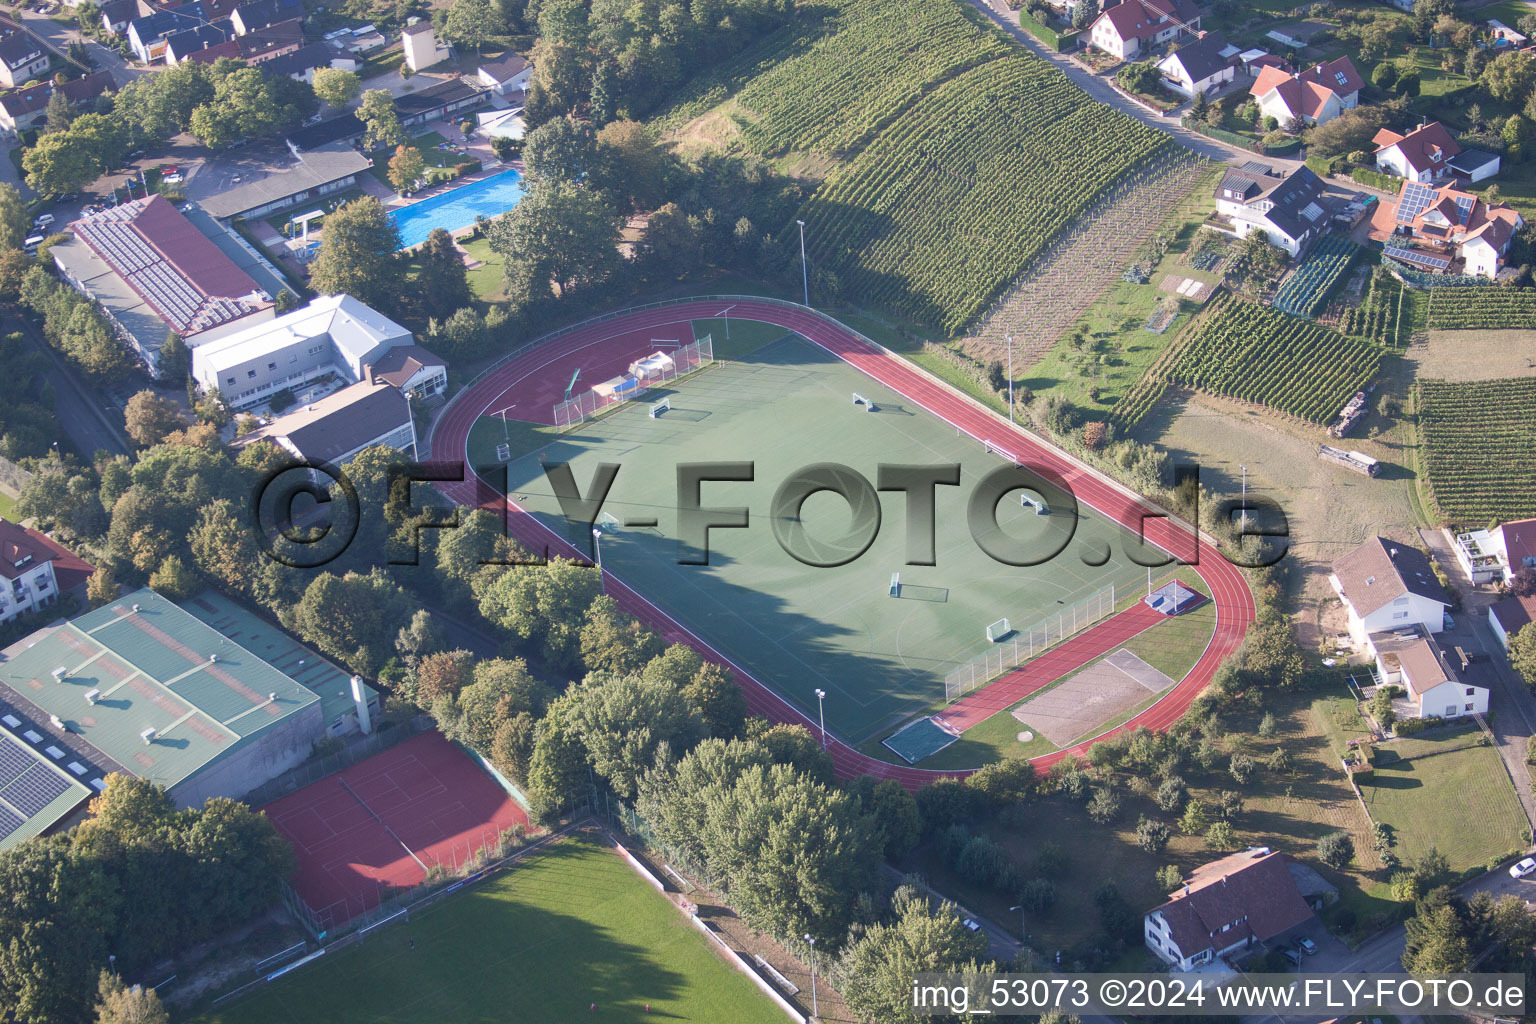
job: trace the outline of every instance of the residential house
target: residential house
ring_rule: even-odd
[[[240,410],[264,403],[275,391],[301,389],[328,377],[355,383],[371,379],[369,367],[385,363],[385,355],[397,346],[418,350],[409,331],[350,295],[320,296],[299,309],[194,346],[192,375],[205,389],[219,390],[232,407]],[[437,375],[411,372],[404,379],[408,385],[424,386]],[[445,375],[444,362],[420,348],[422,367],[434,366]],[[404,369],[407,364],[389,362],[393,373]]]
[[[259,64],[297,52],[304,44],[304,36],[302,22],[296,18],[254,30],[238,36],[239,58],[251,64]]]
[[[1414,182],[1429,183],[1446,177],[1451,174],[1450,160],[1461,152],[1461,148],[1447,128],[1437,121],[1422,125],[1405,135],[1386,129],[1379,130],[1373,140],[1376,147],[1375,162],[1379,170],[1399,176]]]
[[[30,32],[8,18],[0,17],[0,86],[10,89],[18,87],[33,79],[46,74],[49,66],[49,56],[41,42]]]
[[[1432,634],[1442,631],[1449,603],[1427,556],[1417,549],[1378,536],[1371,538],[1334,561],[1329,581],[1347,611],[1350,636],[1357,645],[1367,647],[1371,634],[1420,626]]]
[[[1259,846],[1235,853],[1198,867],[1181,888],[1144,917],[1144,939],[1146,946],[1174,971],[1194,971],[1229,956],[1263,948],[1265,944],[1280,941],[1314,920],[1314,911],[1303,896],[1289,867],[1292,858]]]
[[[193,0],[177,9],[161,9],[130,21],[126,30],[126,36],[130,47],[137,58],[145,64],[160,62],[166,55],[168,38],[181,32],[191,31],[208,26],[214,20],[205,15],[201,0]]]
[[[1489,624],[1501,644],[1508,650],[1512,638],[1528,625],[1536,620],[1536,595],[1519,596],[1513,594],[1490,605],[1488,611]]]
[[[1529,41],[1526,35],[1496,19],[1488,19],[1486,25],[1494,41],[1495,46],[1507,46],[1517,48],[1525,46]]]
[[[172,33],[164,38],[164,60],[167,65],[175,65],[209,48],[231,43],[234,39],[233,30],[226,18],[209,24],[196,26]],[[239,55],[237,46],[234,55]]]
[[[233,9],[229,17],[237,34],[243,36],[262,29],[288,21],[301,20],[306,16],[302,0],[254,0]]]
[[[0,585],[0,623],[6,623],[25,613],[36,611],[56,603],[61,594],[70,594],[83,603],[86,583],[95,568],[43,534],[0,518],[0,572],[8,581],[8,585]]]
[[[1242,239],[1257,231],[1263,233],[1270,242],[1294,257],[1326,231],[1329,217],[1321,180],[1309,169],[1302,166],[1284,177],[1275,176],[1261,165],[1251,164],[1228,170],[1215,190],[1217,220],[1211,226]]]
[[[90,111],[98,97],[115,88],[113,77],[109,71],[99,71],[61,84],[50,81],[40,82],[0,97],[0,128],[10,132],[16,132],[42,122],[49,102],[55,93],[62,93],[80,111]]]
[[[453,78],[416,93],[407,93],[396,97],[396,109],[403,126],[410,127],[449,117],[454,114],[485,105],[492,95],[490,91],[462,78]]]
[[[263,63],[263,71],[270,76],[286,76],[298,81],[312,83],[315,70],[322,68],[329,68],[356,72],[361,65],[361,60],[351,52],[332,43],[322,42],[303,46],[292,52],[270,58]]]
[[[1090,26],[1088,34],[1089,45],[1122,60],[1134,60],[1150,49],[1185,36],[1195,36],[1200,30],[1200,13],[1190,0],[1124,0],[1106,8]]]
[[[1292,74],[1273,66],[1262,67],[1249,93],[1256,99],[1263,117],[1274,117],[1282,126],[1297,118],[1309,125],[1327,122],[1346,110],[1355,108],[1358,104],[1359,91],[1365,84],[1347,56]]]
[[[1379,685],[1396,685],[1404,688],[1408,696],[1408,706],[1418,718],[1435,716],[1447,719],[1488,712],[1489,689],[1469,683],[1461,677],[1461,668],[1453,664],[1424,625],[1416,625],[1373,634],[1370,638],[1370,648],[1375,658],[1376,679]],[[1396,703],[1400,715],[1404,704]]]
[[[437,39],[431,23],[423,20],[407,26],[402,33],[402,45],[404,52],[406,66],[413,71],[423,71],[449,58],[448,46]]]
[[[1373,211],[1369,236],[1383,245],[1387,256],[1433,273],[1449,272],[1496,278],[1516,232],[1525,224],[1524,220],[1511,206],[1501,203],[1491,207],[1474,194],[1447,184],[1436,186],[1404,180],[1397,202],[1378,204]]]
[[[131,21],[140,16],[137,0],[110,0],[99,7],[102,29],[107,36],[114,37],[123,34]]]
[[[72,238],[49,251],[62,276],[83,293],[98,302],[125,342],[141,356],[151,374],[158,374],[160,348],[172,331],[193,347],[201,343],[201,335],[249,317],[272,318],[273,298],[225,250],[158,193],[77,220],[68,225]]]
[[[477,80],[498,95],[505,96],[520,96],[526,89],[532,69],[524,57],[510,52],[497,61],[481,64],[477,70]]]
[[[1536,519],[1526,519],[1502,524],[1493,528],[1470,531],[1456,535],[1454,548],[1458,561],[1475,584],[1490,583],[1507,583],[1513,580],[1515,573],[1522,567],[1536,567]]]
[[[372,361],[371,378],[389,383],[418,401],[446,394],[446,362],[422,346],[407,344],[389,348]]]
[[[236,440],[235,445],[240,447],[262,440],[271,441],[297,458],[316,465],[341,468],[365,448],[383,445],[398,450],[408,459],[415,458],[417,440],[410,403],[406,395],[392,385],[382,381],[364,380],[335,392],[276,419]]]
[[[1182,46],[1158,62],[1157,66],[1163,77],[1163,84],[1172,91],[1191,98],[1198,94],[1210,96],[1235,79],[1238,65],[1226,54],[1230,48],[1220,32],[1201,32],[1197,39]]]

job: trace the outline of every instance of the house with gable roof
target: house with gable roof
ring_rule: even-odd
[[[1275,118],[1282,126],[1295,117],[1309,125],[1324,123],[1357,106],[1359,92],[1365,83],[1347,56],[1293,74],[1274,66],[1262,67],[1250,91],[1264,116]]]
[[[1215,189],[1218,222],[1214,226],[1241,239],[1255,232],[1262,232],[1270,242],[1295,257],[1326,230],[1329,220],[1322,182],[1311,170],[1301,167],[1284,177],[1275,176],[1264,165],[1250,164],[1240,168],[1230,168]],[[1231,228],[1220,226],[1224,220]]]
[[[1257,846],[1197,867],[1182,888],[1144,916],[1144,944],[1174,971],[1196,971],[1221,959],[1280,940],[1314,920],[1314,911],[1300,890],[1290,856]]]
[[[1421,125],[1406,135],[1382,128],[1374,137],[1375,162],[1379,170],[1416,182],[1429,183],[1447,177],[1452,173],[1451,162],[1461,151],[1460,146],[1447,128],[1437,121]]]
[[[1173,92],[1188,97],[1203,93],[1208,96],[1235,80],[1238,62],[1226,55],[1230,48],[1220,32],[1201,32],[1198,39],[1178,48],[1172,53],[1158,61],[1158,68],[1163,77],[1163,84]]]
[[[1200,28],[1200,13],[1190,0],[1124,0],[1106,8],[1090,26],[1088,34],[1089,45],[1122,60],[1133,60],[1146,50],[1180,38],[1197,34]]]
[[[1369,237],[1383,244],[1387,256],[1431,273],[1453,272],[1496,278],[1515,235],[1525,222],[1518,212],[1504,202],[1490,206],[1478,196],[1449,184],[1431,185],[1405,179],[1396,203],[1380,203],[1373,209]]]

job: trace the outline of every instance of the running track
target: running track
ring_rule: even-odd
[[[1255,615],[1254,599],[1241,572],[1203,541],[1198,542],[1139,498],[1029,433],[1004,422],[989,410],[832,319],[806,307],[743,297],[730,297],[732,318],[766,322],[797,333],[944,420],[976,436],[1003,444],[1034,467],[1046,467],[1061,475],[1079,500],[1151,542],[1184,557],[1197,554],[1197,570],[1218,610],[1214,636],[1192,670],[1156,704],[1106,735],[1137,727],[1165,729],[1178,720],[1210,681],[1223,660],[1238,647]],[[686,300],[582,326],[520,354],[486,374],[454,398],[433,427],[431,448],[434,458],[468,466],[468,433],[479,416],[527,393],[530,412],[543,400],[552,363],[574,360],[581,351],[658,328],[719,316],[721,299]],[[745,693],[750,712],[817,731],[819,724],[612,574],[606,573],[608,592],[629,613],[670,642],[685,642],[732,668]],[[482,507],[507,517],[509,533],[530,550],[586,560],[582,554],[514,503],[510,504],[493,487],[472,476],[463,482],[437,485],[446,496],[462,506]],[[965,776],[968,771],[936,771],[891,764],[864,754],[829,734],[828,747],[839,775],[892,778],[913,791],[943,776]],[[1075,652],[1078,665],[1121,644],[1140,621],[1123,613],[1057,649],[1056,659]],[[1033,760],[1041,770],[1070,754],[1081,754],[1093,740]],[[1028,666],[993,685],[1013,691],[1030,674]]]

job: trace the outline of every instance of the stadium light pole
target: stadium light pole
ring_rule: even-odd
[[[601,542],[602,530],[598,528],[593,528],[592,533],[594,540],[594,546],[596,565],[599,571],[601,589],[603,594],[606,594],[606,582],[602,567],[601,558]]]
[[[1020,912],[1021,928],[1021,944],[1027,943],[1027,923],[1023,912],[1025,908],[1022,905],[1010,907],[1010,912],[1015,911]]]
[[[814,952],[815,939],[808,932],[803,936],[810,946],[810,964],[813,995],[813,1010],[812,1017],[815,1018],[819,1016],[819,1010],[817,998],[817,993]]]
[[[802,263],[803,297],[803,304],[809,307],[808,290],[808,273],[806,257],[804,234],[805,221],[801,220],[797,220],[797,224],[799,228]]]
[[[1240,507],[1241,525],[1242,532],[1246,532],[1246,465],[1240,464],[1242,475],[1242,503]]]
[[[1010,425],[1014,424],[1015,420],[1014,407],[1014,384],[1013,361],[1013,341],[1012,334],[1006,335],[1008,347],[1008,383],[1009,403]]]
[[[824,751],[827,747],[824,713],[824,699],[826,695],[825,691],[820,688],[816,688],[815,693],[818,699],[818,704],[822,744]]]

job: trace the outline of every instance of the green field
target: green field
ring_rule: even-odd
[[[434,1024],[449,1022],[528,1020],[545,1024],[667,1020],[780,1024],[785,1015],[744,977],[726,964],[683,916],[610,850],[583,840],[566,840],[490,881],[372,933],[366,940],[299,970],[201,1019],[204,1024]]]
[[[1484,743],[1481,730],[1470,728],[1458,730],[1443,729],[1424,736],[1401,738],[1376,748],[1373,772],[1356,779],[1373,820],[1392,826],[1398,838],[1398,853],[1406,864],[1414,865],[1433,846],[1446,856],[1453,870],[1461,871],[1491,863],[1526,845],[1524,834],[1530,827],[1496,750]]]
[[[1080,508],[1075,525],[1063,500],[1047,496],[1054,514],[1039,517],[1011,492],[998,505],[999,526],[1046,564],[1018,569],[993,560],[976,545],[966,524],[967,502],[978,480],[1006,464],[978,444],[824,351],[788,337],[677,384],[671,412],[652,420],[646,408],[660,390],[551,441],[540,453],[551,461],[569,461],[583,487],[600,461],[622,466],[603,508],[621,519],[655,517],[659,526],[604,533],[601,554],[604,566],[813,716],[819,710],[814,690],[824,689],[827,724],[858,744],[943,698],[942,675],[986,649],[985,626],[1005,616],[1021,629],[1111,583],[1136,586],[1145,574],[1125,553],[1139,542],[1093,510]],[[854,526],[847,502],[827,492],[810,495],[799,519],[787,512],[775,522],[770,511],[775,490],[798,470],[820,462],[844,463],[873,484],[880,464],[960,464],[961,485],[937,487],[936,566],[907,563],[905,497],[896,491],[879,498],[882,526],[868,551],[837,568],[804,566],[782,550],[774,534],[802,522],[812,543],[831,543]],[[712,529],[708,565],[679,565],[676,465],[704,461],[753,461],[755,481],[704,483],[700,504],[749,508],[749,529]],[[527,495],[525,506],[562,531],[566,528],[535,454],[511,462],[509,487]],[[486,417],[471,438],[498,440],[501,420]],[[876,402],[877,414],[849,402],[854,391]],[[889,597],[890,575],[901,572],[902,597]]]

